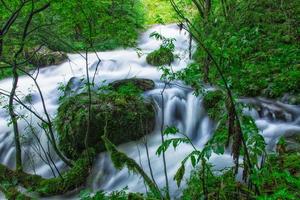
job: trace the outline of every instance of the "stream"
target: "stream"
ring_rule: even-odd
[[[202,96],[196,97],[192,89],[178,81],[173,82],[164,92],[164,118],[162,114],[162,101],[161,92],[164,86],[160,79],[162,72],[146,63],[146,55],[159,47],[161,43],[153,38],[149,38],[150,34],[155,31],[168,38],[175,38],[176,53],[178,57],[172,65],[172,70],[176,72],[185,68],[189,62],[189,35],[186,31],[181,30],[175,25],[157,25],[151,28],[141,35],[137,46],[144,54],[139,56],[136,49],[120,49],[104,52],[98,52],[101,62],[95,76],[95,82],[100,85],[104,80],[108,83],[117,80],[132,78],[141,78],[152,79],[156,85],[155,89],[148,91],[144,94],[146,98],[152,98],[156,106],[156,125],[154,131],[147,136],[151,165],[156,182],[161,189],[165,186],[165,179],[162,158],[155,154],[158,147],[161,143],[160,128],[163,118],[165,126],[175,126],[182,132],[188,135],[196,146],[201,149],[212,135],[216,125],[208,116],[202,104]],[[253,105],[256,109],[244,109],[245,114],[252,116],[265,139],[269,149],[274,149],[277,139],[284,134],[300,133],[300,107],[260,98],[245,99],[241,102]],[[24,118],[19,120],[19,128],[22,133],[22,141],[23,147],[22,152],[24,168],[26,172],[38,174],[46,178],[54,177],[52,171],[37,154],[40,150],[37,144],[37,138],[33,136],[32,131],[37,133],[39,140],[46,150],[50,151],[57,166],[62,171],[66,169],[62,161],[58,158],[49,144],[45,135],[38,125],[39,120],[25,109],[20,106],[16,106],[17,113]],[[58,89],[61,84],[67,84],[70,79],[79,79],[85,77],[85,59],[78,54],[69,54],[69,61],[57,66],[52,66],[40,69],[38,79],[37,79],[44,96],[48,111],[53,120],[57,111],[59,98],[63,93]],[[107,153],[100,153],[97,157],[90,175],[87,179],[86,187],[95,191],[102,190],[108,192],[128,187],[128,191],[141,192],[146,192],[144,181],[140,176],[128,173],[127,168],[120,171],[115,169]],[[15,168],[15,151],[12,126],[8,124],[10,118],[7,111],[4,107],[8,102],[6,98],[1,98],[0,119],[0,163],[11,168]],[[171,147],[166,153],[166,159],[171,195],[174,199],[179,196],[182,189],[177,187],[173,178],[182,160],[192,149],[191,145],[181,144],[175,152]],[[21,76],[17,90],[18,97],[23,101],[30,94],[32,102],[31,108],[44,117],[41,100],[32,80],[25,76]],[[149,175],[149,169],[144,140],[119,145],[119,149],[138,162]],[[214,164],[216,169],[220,169],[233,165],[230,153],[226,153],[222,156],[213,154],[210,161]],[[92,78],[98,61],[96,53],[89,53],[89,72]],[[0,81],[0,89],[10,91],[12,83],[12,78]],[[48,199],[76,199],[78,196],[76,192],[65,196],[55,197]],[[28,124],[34,124],[34,130],[28,128]],[[186,179],[190,173],[186,173]]]

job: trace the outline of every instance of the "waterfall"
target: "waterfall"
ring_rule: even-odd
[[[168,85],[164,93],[164,105],[163,106],[161,92],[165,84],[159,80],[162,74],[157,68],[146,64],[146,55],[154,50],[159,48],[160,42],[148,36],[155,31],[168,38],[175,38],[176,53],[178,57],[172,64],[172,70],[176,72],[185,68],[189,62],[189,34],[175,25],[157,25],[142,34],[138,43],[138,48],[142,50],[143,55],[138,55],[136,49],[130,48],[97,53],[101,60],[100,65],[95,77],[95,82],[100,85],[104,80],[108,83],[117,80],[132,78],[146,78],[155,81],[155,89],[145,92],[146,97],[154,100],[156,107],[156,126],[153,132],[147,136],[147,143],[154,177],[160,189],[165,186],[162,157],[156,156],[156,150],[161,143],[160,128],[163,117],[165,126],[175,126],[182,132],[188,135],[196,146],[201,149],[211,136],[216,125],[208,116],[202,104],[202,96],[197,97],[193,94],[193,90],[179,81],[174,82]],[[279,136],[296,132],[300,132],[300,114],[299,107],[261,99],[241,99],[245,103],[255,105],[255,109],[244,109],[245,114],[252,116],[265,139],[272,149]],[[69,61],[57,66],[51,66],[40,69],[37,81],[40,86],[44,96],[48,111],[54,120],[59,104],[59,98],[62,92],[58,90],[60,84],[67,84],[71,78],[85,78],[85,60],[80,54],[68,54]],[[20,106],[16,106],[16,110],[19,115],[24,116],[26,120],[19,119],[19,127],[22,134],[22,150],[23,162],[26,172],[38,174],[46,178],[54,177],[51,169],[37,156],[36,151],[40,150],[37,146],[37,140],[28,128],[28,123],[32,123],[36,134],[45,149],[51,152],[58,167],[62,172],[66,168],[64,164],[55,154],[51,148],[43,131],[38,125],[39,120],[25,109]],[[87,187],[95,191],[102,190],[109,192],[122,189],[128,186],[129,191],[140,192],[145,192],[145,184],[139,175],[129,174],[127,168],[117,172],[113,165],[108,154],[104,152],[98,155],[92,171],[87,180]],[[4,106],[8,104],[6,98],[2,98],[0,112],[0,163],[11,168],[15,168],[15,151],[12,127],[9,123],[9,114]],[[190,145],[182,144],[175,151],[171,148],[165,153],[171,193],[173,197],[177,196],[181,193],[172,179],[184,157],[193,150]],[[41,100],[32,80],[25,76],[21,76],[19,82],[17,94],[22,101],[30,96],[33,109],[44,117]],[[145,140],[138,141],[120,145],[119,149],[142,165],[144,170],[149,173],[145,144]],[[218,155],[212,154],[211,161],[217,168],[233,165],[230,154]],[[98,60],[96,53],[89,53],[88,58],[90,76],[94,74]],[[0,88],[7,91],[11,90],[12,78],[0,81]],[[62,198],[75,199],[73,195],[65,197],[55,197],[54,199]],[[164,109],[164,118],[162,114],[162,105]]]

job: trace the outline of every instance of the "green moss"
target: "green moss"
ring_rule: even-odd
[[[20,185],[26,188],[34,188],[38,187],[38,186],[43,179],[40,176],[28,174],[23,172],[17,172],[10,169],[5,166],[0,164],[0,191],[1,191],[5,194],[6,198],[10,200],[11,199],[16,200],[14,199],[21,200],[25,200],[32,199],[18,191],[17,185],[18,187]]]
[[[95,155],[95,151],[92,149],[88,149],[88,151],[85,151],[78,160],[74,162],[74,166],[66,172],[62,173],[62,177],[58,177],[49,179],[44,179],[40,176],[28,174],[23,172],[16,172],[0,164],[0,190],[5,194],[8,199],[32,199],[27,196],[19,192],[17,188],[18,186],[22,186],[29,190],[37,193],[42,196],[49,196],[63,194],[67,192],[75,189],[82,186],[85,182],[90,172],[91,167],[93,159]]]
[[[146,59],[148,64],[155,66],[170,65],[174,60],[174,56],[171,50],[167,48],[161,47],[159,49],[154,51],[147,55]]]
[[[9,200],[30,200],[34,198],[32,198],[27,196],[18,191],[19,190],[15,187],[9,187],[7,190],[3,189],[3,191],[5,195],[5,197]]]
[[[43,178],[37,175],[33,175],[22,172],[17,172],[10,169],[5,166],[0,164],[0,180],[10,182],[16,182],[16,184],[20,184],[25,187],[34,187],[38,185],[40,185],[39,184]]]
[[[149,133],[153,130],[155,121],[155,111],[151,102],[147,102],[141,97],[139,89],[129,85],[123,85],[122,87],[118,87],[117,90],[108,90],[97,93],[93,92],[91,100],[91,114],[90,131],[88,141],[89,147],[95,147],[97,152],[104,151],[106,147],[102,144],[101,137],[104,132],[104,127],[107,127],[108,135],[109,139],[115,144],[120,144],[136,140]],[[87,94],[83,93],[75,96],[64,99],[58,110],[56,121],[56,125],[59,136],[59,146],[60,148],[68,158],[77,159],[81,153],[85,148],[85,136],[87,131],[89,98]]]
[[[155,85],[155,84],[152,80],[146,79],[142,79],[132,78],[130,79],[125,79],[117,81],[115,81],[108,86],[111,86],[114,90],[118,90],[118,92],[123,92],[121,91],[128,93],[140,93],[141,91],[145,91],[154,89]],[[129,90],[131,91],[128,91]],[[138,90],[140,91],[137,91]]]
[[[64,173],[62,174],[62,178],[60,177],[48,179],[43,179],[45,180],[41,181],[38,187],[35,191],[39,193],[42,196],[49,196],[61,194],[65,194],[67,192],[75,189],[82,186],[85,182],[90,172],[92,164],[93,156],[94,158],[95,154],[94,150],[90,149],[89,150],[83,153],[80,158],[76,161],[75,162],[73,167]]]

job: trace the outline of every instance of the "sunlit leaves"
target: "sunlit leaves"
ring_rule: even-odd
[[[164,135],[175,135],[173,134],[179,133],[179,132],[178,128],[177,128],[173,126],[170,127],[169,125],[164,131]]]
[[[171,138],[173,139],[168,139],[163,142],[165,143],[162,143],[159,147],[156,152],[156,154],[160,156],[163,152],[166,152],[171,145],[172,145],[175,150],[179,145],[179,144],[184,143],[188,144],[190,141],[186,138]]]
[[[150,35],[150,38],[156,38],[154,39],[162,41],[162,43],[160,47],[161,48],[166,48],[170,50],[172,52],[174,52],[175,48],[174,42],[177,40],[174,38],[167,38],[160,34],[161,33],[156,32],[152,32]]]

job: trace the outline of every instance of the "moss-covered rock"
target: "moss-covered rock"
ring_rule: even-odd
[[[160,49],[154,51],[147,55],[146,60],[148,64],[155,66],[170,65],[174,60],[174,55],[170,49],[162,47],[158,48]]]
[[[110,85],[113,89],[117,90],[121,87],[125,85],[131,84],[142,91],[145,91],[154,89],[155,85],[154,81],[147,79],[143,79],[131,78],[133,79],[129,79],[119,80],[112,83]]]
[[[27,189],[41,196],[49,196],[63,194],[67,192],[71,191],[82,186],[86,182],[86,178],[89,175],[94,158],[96,152],[91,148],[87,149],[89,150],[83,152],[78,160],[74,161],[74,166],[67,171],[63,173],[60,177],[45,179],[39,176],[35,175],[28,174],[23,172],[18,172],[10,169],[5,166],[0,164],[0,189],[5,195],[7,199],[32,199],[24,194],[18,190],[18,186],[22,186]]]
[[[8,199],[13,199],[26,200],[33,199],[23,194],[18,190],[18,186],[22,186],[26,188],[31,188],[33,189],[37,187],[43,179],[43,178],[37,175],[33,175],[22,172],[20,172],[12,170],[5,166],[0,164],[0,191],[4,193],[5,197]]]
[[[33,48],[25,50],[24,56],[27,60],[28,58],[29,63],[35,66],[42,67],[52,65],[56,65],[61,64],[67,60],[67,56],[65,53],[56,51],[53,51],[45,47],[40,47],[42,48],[36,47],[34,48]]]
[[[155,122],[155,111],[151,101],[145,101],[141,96],[140,90],[132,84],[125,84],[116,88],[103,91],[97,93],[93,91],[91,98],[91,111],[90,130],[88,140],[88,147],[95,147],[95,150],[99,152],[105,150],[105,146],[101,141],[101,137],[106,129],[109,139],[116,145],[136,140],[149,133],[153,130]],[[69,159],[77,159],[80,154],[85,150],[85,137],[87,132],[88,122],[88,113],[89,97],[87,93],[83,93],[71,97],[65,98],[59,108],[56,120],[56,125],[59,137],[59,147]]]
[[[17,184],[19,184],[25,187],[34,187],[38,185],[39,185],[40,181],[44,179],[43,178],[37,175],[34,175],[28,174],[24,172],[18,172],[10,169],[5,166],[0,164],[0,180],[10,182],[17,181]]]
[[[84,152],[79,159],[75,161],[74,166],[64,173],[63,172],[62,177],[53,178],[49,179],[45,179],[40,182],[39,186],[35,191],[39,193],[42,196],[50,196],[55,195],[64,194],[69,191],[71,191],[82,186],[86,181],[86,179],[90,173],[92,164],[93,158],[95,155],[95,153],[93,149],[89,149],[89,150]]]

